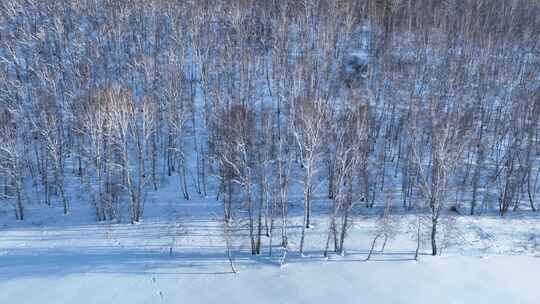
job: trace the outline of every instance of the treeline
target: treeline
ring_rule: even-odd
[[[69,189],[83,189],[99,221],[119,219],[122,205],[128,205],[130,222],[140,222],[147,192],[158,190],[166,176],[177,176],[180,197],[216,195],[223,204],[224,230],[228,238],[238,223],[246,223],[253,255],[260,253],[264,239],[271,243],[275,232],[284,248],[288,248],[290,196],[301,194],[304,212],[299,252],[304,250],[305,229],[309,228],[314,194],[328,196],[329,228],[325,251],[343,252],[354,209],[382,206],[386,215],[391,206],[426,217],[423,222],[429,232],[433,254],[437,254],[437,229],[441,213],[452,210],[473,215],[489,212],[492,206],[501,215],[516,209],[537,210],[540,97],[540,2],[532,0],[448,1],[433,0],[175,1],[123,1],[103,0],[59,1],[13,0],[0,3],[0,201],[14,206],[16,219],[23,220],[26,201],[35,200],[48,205],[61,203],[66,214],[70,211]]]

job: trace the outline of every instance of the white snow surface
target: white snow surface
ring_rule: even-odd
[[[114,262],[119,264],[92,271],[69,272],[70,265],[65,266],[59,263],[57,271],[26,277],[15,274],[10,278],[3,278],[0,284],[1,303],[248,303],[487,303],[538,303],[538,283],[535,279],[540,271],[539,260],[531,257],[496,257],[485,259],[469,257],[448,257],[426,258],[417,263],[409,261],[365,262],[359,261],[296,263],[283,268],[262,265],[244,268],[236,275],[227,273],[225,268],[216,264],[204,269],[185,268],[189,263],[174,259],[167,260],[156,256],[146,256],[136,263],[133,256],[126,254],[124,260],[118,258]],[[145,259],[164,263],[163,268],[145,269],[141,265]]]
[[[225,251],[220,215],[221,206],[214,196],[187,201],[180,199],[175,183],[170,183],[157,193],[150,193],[142,222],[135,225],[123,221],[119,223],[96,223],[90,204],[74,201],[70,215],[63,216],[60,204],[50,207],[39,204],[28,206],[25,222],[15,222],[9,208],[0,211],[0,304],[47,303],[131,303],[437,303],[540,303],[537,277],[540,272],[540,263],[537,245],[537,215],[531,212],[515,213],[505,218],[488,215],[477,217],[455,216],[455,230],[441,233],[442,256],[430,257],[428,244],[423,244],[419,261],[414,261],[414,231],[409,231],[416,217],[396,212],[394,218],[399,232],[381,254],[379,243],[370,261],[365,260],[377,227],[377,212],[355,215],[354,225],[346,242],[346,255],[332,255],[326,260],[322,256],[328,225],[324,199],[315,200],[313,223],[306,236],[306,254],[302,258],[298,253],[301,212],[301,197],[295,198],[291,211],[290,249],[285,267],[279,267],[283,252],[279,245],[279,232],[275,232],[272,256],[267,245],[259,257],[249,254],[249,241],[241,229],[233,241],[233,254],[239,274],[231,273]]]

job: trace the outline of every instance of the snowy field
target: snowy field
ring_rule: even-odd
[[[442,256],[431,257],[427,243],[422,248],[419,261],[413,261],[415,242],[409,233],[402,232],[389,242],[382,254],[376,251],[369,262],[365,261],[376,227],[374,217],[358,215],[346,246],[348,250],[344,256],[321,257],[327,230],[326,216],[315,216],[313,228],[308,230],[306,257],[298,256],[299,231],[291,231],[291,246],[285,267],[279,267],[283,249],[275,246],[271,257],[267,248],[257,257],[250,256],[248,238],[239,235],[233,241],[235,263],[240,273],[232,274],[228,263],[219,216],[220,203],[211,198],[180,202],[172,198],[159,203],[152,199],[146,206],[144,220],[139,225],[95,223],[91,208],[75,205],[70,216],[61,216],[61,209],[51,208],[45,213],[42,206],[35,206],[41,211],[35,213],[29,208],[27,221],[15,223],[10,212],[0,213],[0,303],[311,303],[452,303],[539,303],[537,276],[540,270],[536,241],[536,219],[517,214],[503,219],[497,216],[455,217],[457,230],[446,241],[442,241]],[[415,219],[410,215],[395,215],[396,224],[406,228]],[[299,210],[292,220],[300,222]],[[208,216],[214,209],[215,219]]]
[[[226,267],[217,263],[208,263],[203,256],[185,260],[167,258],[158,254],[122,253],[99,257],[82,253],[66,263],[58,263],[56,270],[50,265],[42,267],[49,270],[32,276],[14,273],[10,268],[2,267],[2,280],[0,290],[2,303],[434,303],[538,303],[538,282],[536,278],[540,270],[539,260],[531,257],[517,257],[503,256],[480,259],[475,257],[425,258],[419,263],[409,261],[363,262],[359,261],[323,262],[292,264],[282,269],[271,265],[255,265],[242,267],[241,272],[235,275],[228,273]],[[89,264],[97,264],[92,259],[102,259],[107,263],[95,270],[85,271]],[[56,258],[35,256],[35,260],[44,259],[36,264],[50,264]],[[192,263],[199,266],[186,267]]]

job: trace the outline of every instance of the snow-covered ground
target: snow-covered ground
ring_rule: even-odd
[[[3,266],[0,287],[0,303],[255,303],[449,303],[538,303],[539,298],[537,277],[540,270],[540,263],[534,257],[495,257],[484,259],[473,257],[451,257],[424,258],[418,263],[407,261],[365,262],[358,261],[322,262],[294,264],[281,268],[270,265],[245,266],[237,275],[230,274],[224,265],[201,262],[198,267],[189,266],[196,257],[191,260],[172,259],[156,254],[131,253],[112,255],[104,259],[107,264],[92,270],[84,270],[83,264],[96,264],[96,256],[82,254],[72,258],[82,265],[74,272],[74,262],[58,263],[57,269],[49,269],[48,273],[30,276],[18,275]],[[148,264],[160,268],[144,268]],[[46,261],[52,258],[43,257]]]
[[[456,224],[441,242],[443,254],[436,257],[428,256],[429,246],[424,245],[418,262],[413,260],[415,246],[414,233],[400,232],[386,247],[384,253],[377,252],[369,262],[365,261],[376,227],[376,216],[356,215],[353,229],[346,243],[347,253],[343,256],[332,256],[326,260],[322,256],[328,226],[322,202],[315,206],[313,227],[308,230],[306,257],[298,256],[299,229],[290,231],[291,243],[286,266],[280,267],[282,249],[275,245],[271,257],[267,246],[259,257],[249,255],[247,238],[240,232],[233,242],[235,262],[240,272],[232,275],[226,256],[219,211],[221,207],[215,198],[195,199],[188,201],[177,199],[171,188],[170,195],[161,193],[158,200],[150,197],[146,205],[144,219],[141,224],[117,223],[96,223],[90,206],[75,203],[70,215],[63,217],[61,209],[38,206],[28,208],[28,218],[23,222],[14,222],[11,213],[0,213],[0,303],[244,303],[539,303],[540,295],[536,278],[540,270],[537,247],[537,218],[531,218],[531,213],[518,214],[502,219],[496,216],[468,217],[455,217]],[[395,214],[395,225],[401,225],[400,231],[412,230],[414,216]],[[301,222],[300,211],[293,208],[291,221]]]

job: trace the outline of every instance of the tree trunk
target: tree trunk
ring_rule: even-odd
[[[24,210],[22,202],[21,189],[21,187],[17,185],[16,190],[17,193],[15,194],[17,195],[16,202],[16,220],[20,221],[24,220]]]
[[[438,252],[437,247],[436,239],[437,231],[438,218],[437,216],[433,216],[432,220],[431,239],[432,255],[435,256],[436,256]]]

